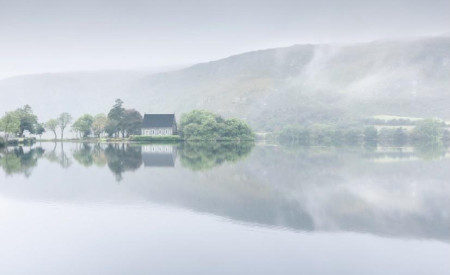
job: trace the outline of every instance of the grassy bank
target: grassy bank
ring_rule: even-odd
[[[169,136],[131,136],[129,139],[130,142],[143,142],[141,143],[148,142],[177,142],[182,141],[182,138],[180,136],[176,135],[173,135]]]
[[[254,141],[254,138],[243,138],[239,139],[233,138],[210,138],[212,139],[196,137],[196,138],[185,139],[177,135],[170,136],[131,136],[128,138],[86,138],[64,139],[65,140],[57,139],[40,139],[36,141],[43,142],[74,142],[97,143],[122,143],[126,142],[137,143],[152,143],[156,142],[161,143],[174,143],[183,141],[204,142],[217,142],[215,141],[223,142],[246,141]]]
[[[8,139],[7,144],[12,146],[21,145],[31,145],[35,143],[36,142],[36,138],[32,137],[30,138],[16,138]],[[6,143],[7,142],[3,141],[5,144],[6,146]]]

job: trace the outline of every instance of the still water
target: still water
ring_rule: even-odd
[[[0,274],[390,274],[450,274],[450,158],[445,150],[425,150],[418,148],[290,148],[279,146],[243,144],[130,145],[122,144],[41,143],[31,147],[11,147],[0,152]]]

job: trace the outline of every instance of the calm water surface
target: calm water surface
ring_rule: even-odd
[[[277,146],[242,144],[212,144],[148,145],[143,146],[116,144],[43,143],[30,147],[11,147],[0,152],[0,274],[397,274],[450,274],[450,159],[445,151],[404,148],[288,148]]]

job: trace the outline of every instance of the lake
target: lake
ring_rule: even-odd
[[[0,274],[313,274],[448,274],[450,267],[450,155],[444,148],[414,148],[286,147],[275,145],[235,143],[156,145],[55,143],[48,142],[28,147],[11,147],[0,152]]]

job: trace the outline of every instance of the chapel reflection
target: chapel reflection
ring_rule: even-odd
[[[175,167],[175,163],[177,154],[177,149],[176,145],[151,144],[149,145],[142,145],[142,159],[145,167]]]

